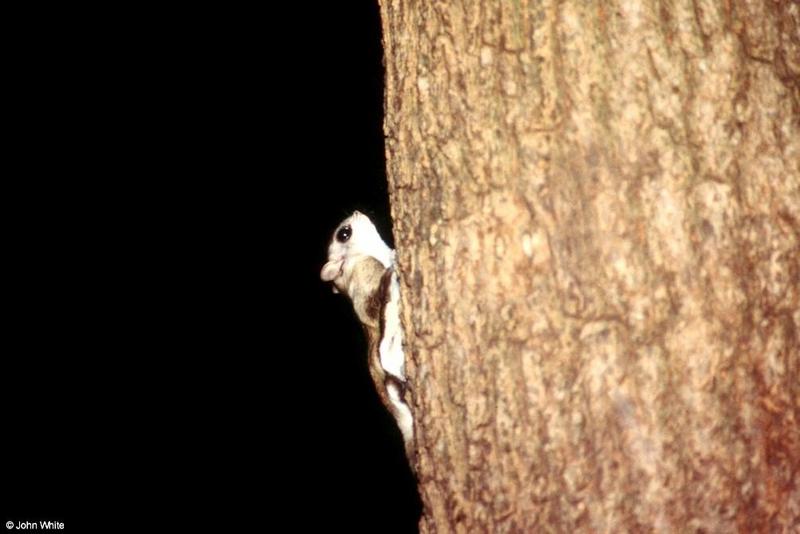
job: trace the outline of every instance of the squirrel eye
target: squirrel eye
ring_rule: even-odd
[[[339,229],[336,234],[336,240],[341,243],[343,243],[349,240],[352,234],[352,230],[350,225],[346,225]]]

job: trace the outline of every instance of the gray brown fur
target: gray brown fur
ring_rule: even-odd
[[[405,392],[405,383],[401,378],[386,374],[381,364],[379,346],[385,327],[384,308],[392,278],[392,271],[374,258],[367,256],[357,262],[349,272],[349,276],[342,274],[334,280],[337,289],[351,299],[355,312],[363,326],[367,337],[368,347],[368,368],[376,390],[382,402],[396,420],[399,416],[396,408],[389,399],[387,388],[391,386],[396,387],[402,398]],[[413,448],[411,443],[405,443],[406,452],[413,467]]]
[[[383,275],[388,270],[378,260],[372,257],[367,256],[358,261],[349,272],[338,277],[334,282],[338,290],[350,298],[358,318],[366,327],[375,329],[379,335],[380,323],[379,319],[382,302],[379,298],[379,289],[381,285]]]
[[[384,298],[391,279],[391,271],[373,257],[366,256],[358,261],[349,272],[349,276],[342,274],[334,282],[338,290],[347,295],[351,300],[356,314],[363,325],[367,337],[369,357],[368,363],[370,374],[380,398],[384,405],[394,414],[394,409],[388,398],[385,385],[386,374],[380,362],[379,347],[383,322],[381,318],[383,307]]]

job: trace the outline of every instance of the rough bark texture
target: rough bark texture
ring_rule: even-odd
[[[382,1],[386,72],[386,130],[389,183],[404,302],[403,314],[416,423],[423,532],[797,532],[800,527],[800,82],[800,7],[797,2],[764,0],[690,1]]]

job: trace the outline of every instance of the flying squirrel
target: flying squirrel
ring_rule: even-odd
[[[328,260],[319,274],[324,282],[332,282],[334,293],[342,293],[350,298],[355,312],[366,333],[368,342],[368,365],[371,376],[380,399],[395,419],[403,437],[406,454],[413,468],[414,463],[413,430],[413,418],[405,399],[407,384],[404,369],[405,360],[402,344],[402,331],[399,314],[400,290],[395,265],[395,252],[384,243],[374,225],[366,215],[356,211],[336,227],[328,249]]]

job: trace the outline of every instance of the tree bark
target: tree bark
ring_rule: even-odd
[[[389,184],[403,298],[403,316],[418,455],[419,488],[426,509],[420,525],[423,532],[797,532],[800,527],[800,23],[800,4],[784,0],[501,1],[489,2],[381,0],[386,72],[385,126]]]

